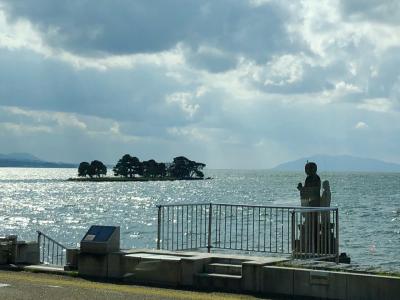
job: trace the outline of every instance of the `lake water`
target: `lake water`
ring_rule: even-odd
[[[121,182],[99,183],[68,182],[64,180],[77,174],[75,169],[42,169],[0,168],[0,235],[17,234],[21,239],[30,240],[36,239],[36,230],[39,230],[68,246],[76,246],[90,226],[94,224],[115,225],[121,226],[121,242],[123,248],[154,248],[156,244],[157,204],[214,202],[268,205],[299,205],[297,183],[305,179],[304,173],[288,172],[229,170],[206,170],[206,175],[215,179],[204,181],[144,182]],[[340,225],[340,251],[349,253],[354,263],[374,266],[389,270],[400,271],[400,173],[320,173],[321,180],[330,180],[332,192],[332,206],[339,207]]]

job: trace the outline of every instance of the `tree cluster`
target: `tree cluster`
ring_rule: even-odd
[[[204,178],[204,174],[202,170],[206,165],[202,163],[195,162],[183,156],[175,157],[172,163],[159,163],[152,159],[141,162],[137,157],[125,154],[118,161],[113,170],[114,175],[129,178],[139,177],[152,178],[190,179],[197,178]],[[101,161],[95,160],[90,163],[86,162],[81,162],[78,168],[78,177],[84,177],[88,176],[91,178],[95,177],[100,177],[107,174],[107,168]]]
[[[80,177],[84,177],[88,176],[91,178],[95,177],[93,176],[100,177],[107,174],[107,168],[101,161],[95,160],[90,163],[86,162],[82,162],[79,164],[78,171],[78,176]]]
[[[119,176],[132,178],[136,176],[142,176],[150,178],[161,177],[165,177],[166,173],[166,167],[164,163],[159,163],[152,159],[147,161],[140,162],[138,158],[130,155],[126,153],[117,163],[113,169],[114,175]]]
[[[142,162],[136,157],[125,154],[117,163],[113,170],[115,176],[129,177],[132,178],[136,176],[141,176],[149,178],[163,178],[167,177],[179,179],[204,178],[203,172],[201,171],[206,165],[202,163],[198,163],[190,160],[183,156],[175,157],[172,163],[168,164],[156,162],[154,159]]]

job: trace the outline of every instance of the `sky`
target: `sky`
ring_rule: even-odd
[[[400,2],[391,0],[304,0],[300,1],[284,0],[113,0],[73,0],[65,1],[43,0],[0,0],[0,153],[27,152],[50,161],[77,162],[98,159],[113,165],[125,152],[145,160],[172,161],[173,157],[181,155],[206,163],[209,168],[270,168],[282,162],[316,154],[343,154],[380,159],[400,164]]]

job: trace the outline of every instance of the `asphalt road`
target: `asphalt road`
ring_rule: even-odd
[[[238,295],[219,293],[211,293],[176,290],[176,289],[157,288],[140,286],[95,282],[79,278],[64,276],[25,272],[0,271],[0,299],[38,299],[42,300],[49,299],[54,299],[58,300],[65,299],[102,299],[106,300],[121,299],[193,299],[197,300],[218,299],[257,299],[256,297],[244,295]]]

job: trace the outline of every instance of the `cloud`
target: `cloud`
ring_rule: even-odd
[[[391,101],[389,99],[385,98],[377,98],[373,99],[367,99],[363,100],[363,102],[358,105],[358,108],[370,111],[376,112],[383,113],[391,111],[392,105]]]
[[[361,121],[357,123],[354,128],[357,129],[367,129],[369,126],[364,122]]]
[[[94,6],[92,2],[74,0],[56,5],[50,0],[39,0],[34,4],[29,1],[23,1],[3,2],[3,6],[11,20],[15,22],[21,19],[28,20],[38,28],[47,44],[56,49],[65,49],[69,52],[86,56],[105,53],[118,55],[132,53],[153,53],[170,50],[181,42],[194,49],[201,48],[205,45],[248,55],[259,58],[263,57],[285,45],[289,45],[283,22],[287,16],[281,6],[273,2],[260,1],[252,2],[211,1],[191,2],[182,0],[162,1],[135,1],[121,0],[118,5],[110,5],[108,1],[100,0]]]
[[[300,56],[288,55],[287,54],[279,57],[274,57],[267,65],[267,78],[264,84],[267,85],[276,85],[280,86],[294,83],[302,79],[304,71],[303,66],[303,62],[304,58]]]
[[[0,106],[0,117],[4,118],[4,114],[6,114],[8,119],[15,122],[6,122],[2,123],[2,127],[8,130],[27,135],[37,133],[62,133],[74,131],[78,131],[82,135],[93,136],[107,136],[112,140],[121,140],[125,142],[130,142],[139,140],[141,138],[121,132],[121,126],[119,122],[108,119],[104,119],[96,117],[68,113],[32,110],[16,107]],[[15,123],[16,119],[20,123]]]
[[[57,112],[36,111],[24,109],[17,107],[0,107],[4,111],[10,114],[17,116],[22,116],[27,117],[38,122],[53,122],[62,127],[74,127],[80,129],[86,129],[87,125],[83,121],[79,120],[77,116],[73,114],[69,114]]]
[[[377,154],[400,161],[395,141],[400,131],[395,122],[399,116],[400,82],[398,68],[400,61],[400,24],[387,13],[397,7],[389,2],[367,1],[364,7],[360,1],[318,1],[306,0],[302,2],[266,0],[230,1],[226,0],[186,1],[136,1],[120,0],[117,5],[104,0],[97,1],[73,0],[55,4],[52,0],[24,1],[0,1],[0,120],[3,131],[0,142],[9,151],[31,151],[41,157],[59,155],[58,160],[74,161],[93,156],[111,161],[123,153],[135,152],[137,156],[168,160],[179,153],[200,160],[208,160],[217,167],[264,167],[273,166],[283,160],[316,153],[350,153],[367,156]],[[380,145],[371,145],[369,141],[377,136],[382,140]],[[50,144],[59,148],[50,152]]]
[[[114,121],[109,128],[103,129],[95,129],[87,131],[87,135],[92,137],[99,138],[105,138],[107,139],[111,142],[117,141],[121,141],[125,143],[132,143],[140,141],[142,139],[141,137],[128,134],[121,132],[120,124],[118,122]]]
[[[387,0],[373,1],[375,0],[355,0],[349,1],[341,0],[340,4],[343,14],[353,20],[357,20],[372,21],[386,23],[400,23],[400,5],[397,1]]]
[[[191,128],[183,128],[173,127],[171,128],[167,128],[167,131],[170,135],[178,137],[183,137],[184,139],[188,138],[195,141],[200,142],[210,142],[211,138],[210,131],[206,132],[208,131],[201,129],[193,127]]]
[[[232,53],[220,49],[207,46],[200,46],[196,49],[187,48],[185,53],[185,57],[189,64],[193,65],[194,67],[212,72],[223,72],[234,68],[238,62],[239,58]]]
[[[169,76],[168,70],[163,66],[143,65],[132,70],[118,69],[107,72],[100,72],[94,69],[79,71],[68,65],[51,59],[45,59],[35,54],[24,52],[11,52],[0,49],[0,63],[2,67],[0,73],[1,84],[0,93],[0,104],[10,106],[26,107],[30,109],[74,113],[123,120],[144,120],[151,116],[161,122],[169,123],[171,120],[184,122],[187,116],[182,113],[182,118],[175,115],[176,110],[169,106],[164,100],[166,95],[175,92],[176,87],[185,88],[176,84],[176,79]]]
[[[268,4],[272,2],[272,0],[248,0],[250,4],[256,7]]]
[[[346,102],[353,102],[359,98],[362,93],[362,89],[359,87],[349,83],[347,83],[343,81],[338,81],[340,82],[335,83],[333,88],[328,90],[323,91],[321,99],[322,102],[328,103],[333,101]]]
[[[167,103],[173,105],[173,104],[177,104],[180,108],[181,110],[187,114],[189,118],[192,118],[196,113],[200,107],[200,105],[195,103],[193,104],[189,103],[192,102],[194,97],[191,93],[179,92],[178,93],[174,93],[169,95],[167,95],[166,100]]]
[[[0,128],[3,130],[12,134],[21,135],[36,133],[50,133],[53,131],[51,127],[45,126],[29,126],[22,124],[7,122],[0,122]]]
[[[17,19],[14,23],[10,23],[4,11],[0,10],[0,48],[5,48],[9,50],[14,50],[23,49],[32,51],[38,54],[42,55],[46,58],[54,58],[66,62],[79,69],[92,68],[104,71],[111,68],[134,68],[136,65],[145,63],[157,65],[169,65],[182,63],[182,52],[179,45],[167,51],[163,51],[158,53],[143,53],[119,55],[86,56],[74,53],[66,49],[54,48],[47,44],[41,32],[27,19]]]

